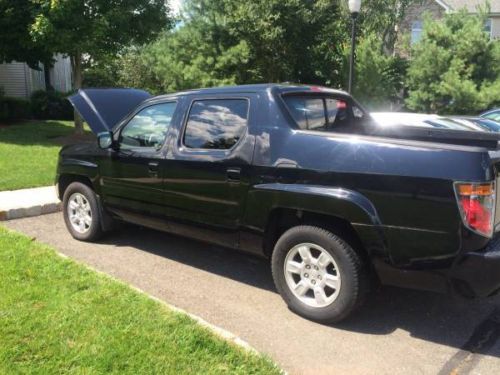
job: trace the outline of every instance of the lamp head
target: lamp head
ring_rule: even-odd
[[[356,14],[360,12],[361,2],[361,0],[348,0],[348,4],[349,10],[351,14]]]

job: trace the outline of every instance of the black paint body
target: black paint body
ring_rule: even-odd
[[[165,143],[160,150],[122,151],[118,149],[101,150],[95,145],[76,145],[63,148],[60,154],[57,177],[60,193],[72,178],[88,178],[106,210],[123,220],[262,255],[269,256],[269,238],[276,229],[272,227],[283,213],[294,213],[299,221],[305,216],[350,226],[382,283],[443,292],[452,288],[468,295],[487,296],[500,289],[500,251],[495,240],[474,233],[463,225],[453,188],[454,181],[482,182],[497,179],[495,163],[500,153],[483,147],[399,139],[359,134],[342,134],[299,130],[284,106],[281,95],[292,92],[313,92],[314,88],[302,86],[253,85],[226,88],[198,90],[148,99],[113,129],[115,139],[124,124],[139,110],[154,103],[176,101],[177,105]],[[232,150],[196,150],[184,148],[180,141],[188,110],[196,98],[247,98],[250,102],[249,122],[245,135]],[[345,93],[334,92],[350,103],[351,98]]]

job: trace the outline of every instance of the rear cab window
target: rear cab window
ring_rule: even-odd
[[[357,132],[363,126],[367,119],[363,110],[357,106],[349,103],[346,99],[320,95],[294,95],[284,95],[283,99],[288,111],[294,120],[299,129],[306,130],[349,132]]]

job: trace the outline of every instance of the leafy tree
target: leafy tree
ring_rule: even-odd
[[[251,1],[235,0],[186,0],[182,20],[178,27],[161,35],[159,39],[149,45],[131,49],[121,60],[120,83],[127,86],[142,87],[154,92],[166,92],[201,86],[265,82],[282,82],[286,81],[344,87],[347,80],[347,56],[350,46],[350,18],[345,1],[335,0],[255,0]],[[396,41],[395,26],[403,16],[408,4],[417,0],[366,0],[359,20],[360,26],[359,35],[362,40],[376,41],[376,46],[365,43],[366,48],[358,50],[358,68],[363,78],[371,78],[370,89],[364,92],[375,95],[372,89],[379,82],[384,82],[384,88],[376,93],[385,93],[383,101],[394,94],[395,87],[388,88],[388,84],[400,85],[401,75],[394,79],[389,79],[391,73],[401,68],[398,60],[384,56],[392,50],[390,44]],[[376,70],[371,67],[371,63],[376,63]],[[363,92],[365,85],[357,92]]]
[[[424,29],[421,40],[414,46],[408,73],[408,80],[409,96],[406,102],[410,109],[429,112],[446,113],[476,113],[492,105],[500,103],[500,40],[491,40],[484,30],[485,15],[469,15],[464,11],[453,14],[447,14],[441,21],[434,21],[427,17],[424,22]]]
[[[360,102],[365,103],[371,109],[389,109],[392,103],[399,100],[400,93],[404,86],[404,82],[407,66],[407,62],[403,59],[395,55],[388,55],[383,52],[384,44],[382,40],[374,34],[368,34],[360,39],[356,52],[357,58],[355,70],[356,70],[356,77],[353,90],[356,97]],[[348,55],[344,58],[347,62]]]
[[[387,55],[391,55],[400,36],[398,27],[405,18],[408,9],[411,5],[423,3],[426,0],[368,0],[364,2],[359,16],[361,25],[360,26],[361,36],[370,35],[375,35],[380,39],[378,44],[382,43],[382,48]]]
[[[73,81],[76,89],[82,87],[83,58],[98,59],[103,56],[114,54],[130,44],[142,44],[148,42],[160,31],[171,27],[172,22],[165,0],[60,0],[31,0],[35,3],[40,4],[41,10],[36,16],[31,29],[31,33],[36,42],[49,45],[56,51],[69,56],[71,60],[73,73]],[[83,132],[81,120],[75,115],[76,132]]]
[[[82,78],[82,87],[115,87],[119,85],[119,73],[122,68],[120,57],[115,55],[109,55],[105,56],[101,56],[98,60],[92,59],[84,59]]]
[[[34,21],[36,13],[41,9],[40,5],[36,2],[29,0],[0,0],[0,30],[3,30],[0,34],[0,62],[7,62],[16,61],[25,62],[33,69],[40,69],[39,64],[40,62],[49,67],[53,62],[53,53],[49,45],[40,43],[36,43],[30,34],[30,28]],[[46,84],[50,85],[50,80],[46,75]],[[45,72],[48,73],[48,68]]]

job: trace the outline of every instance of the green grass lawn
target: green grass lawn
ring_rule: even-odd
[[[61,373],[82,374],[111,373],[148,374],[217,374],[221,373],[242,374],[276,374],[280,371],[268,359],[243,350],[219,338],[184,315],[174,312],[157,302],[119,282],[91,270],[70,260],[61,258],[50,248],[24,236],[0,227],[0,374],[32,373],[43,374]]]
[[[58,152],[62,145],[56,141],[59,137],[71,135],[74,130],[72,122],[64,121],[32,121],[0,128],[0,191],[51,185],[54,181]]]

